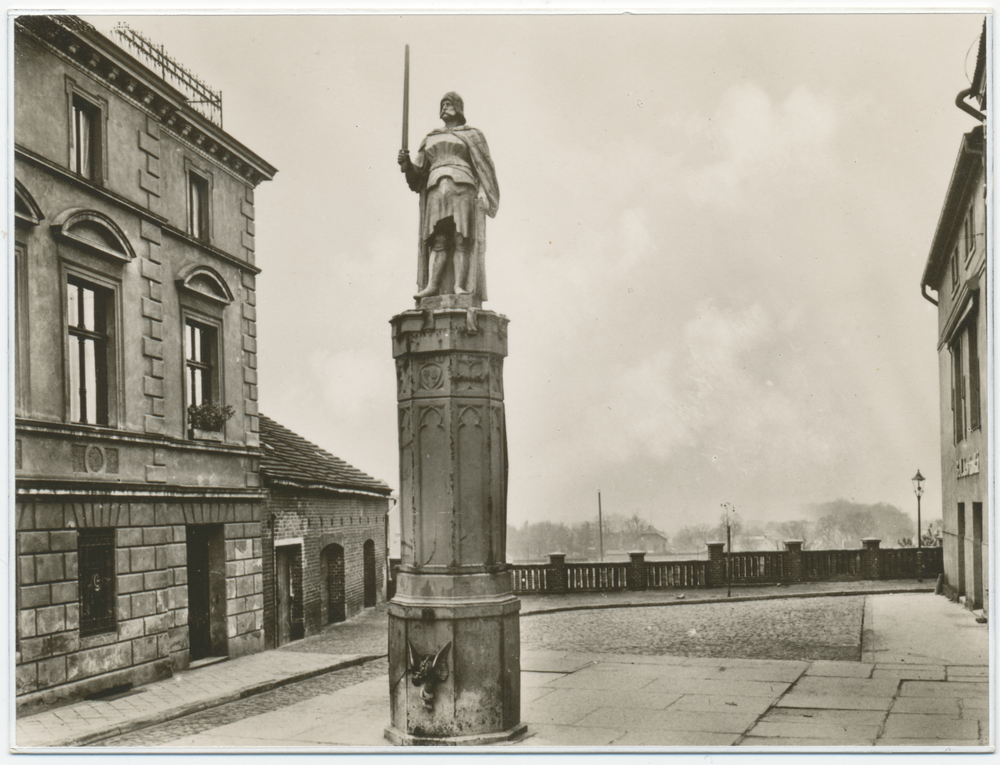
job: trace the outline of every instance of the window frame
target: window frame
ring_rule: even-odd
[[[184,326],[184,342],[185,394],[188,406],[199,405],[210,402],[218,402],[219,395],[218,382],[218,328],[192,317],[185,317]],[[197,398],[191,394],[196,385],[191,376],[196,371],[202,372],[201,391]],[[200,348],[196,359],[191,354],[191,348],[193,344],[190,340],[193,331],[199,333],[198,344]]]
[[[208,170],[198,166],[188,158],[185,160],[186,234],[199,241],[210,244],[213,240],[213,206],[212,201],[214,184],[213,179],[213,174]],[[196,187],[200,189],[203,195],[200,211],[196,211],[193,198],[193,191]],[[198,217],[196,227],[196,213]]]
[[[954,443],[959,443],[965,439],[966,431],[966,419],[965,406],[966,402],[964,361],[966,354],[963,353],[963,333],[958,333],[950,345],[950,352],[952,363],[952,399]]]
[[[121,289],[120,282],[81,267],[74,263],[63,262],[61,272],[61,308],[63,347],[64,423],[89,427],[117,428],[122,420],[122,404],[124,393],[120,384],[122,365],[122,352],[120,339],[121,315]],[[76,333],[71,332],[69,312],[69,292],[72,281],[83,283],[102,293],[104,314],[104,346],[103,355],[105,364],[102,403],[104,410],[104,422],[82,422],[72,420],[72,408],[74,395],[70,366],[71,362],[71,344]]]
[[[30,281],[28,271],[29,260],[27,244],[17,237],[14,248],[14,310],[15,356],[15,415],[27,417],[31,410],[30,359],[30,313],[28,301]]]
[[[73,174],[98,186],[104,186],[108,177],[107,166],[107,141],[108,101],[83,89],[68,76],[66,81],[68,134],[67,139],[67,166]],[[77,112],[89,112],[91,116],[90,155],[90,175],[84,174],[78,168],[79,149],[78,145]]]
[[[117,583],[116,560],[116,533],[113,527],[77,529],[77,540],[79,607],[79,633],[81,637],[117,632]],[[88,593],[101,592],[102,580],[107,587],[102,593],[98,604],[104,613],[97,616],[92,615],[94,603],[88,597]],[[91,538],[96,541],[84,545],[86,538]]]
[[[208,400],[225,407],[224,347],[223,322],[221,318],[194,309],[189,306],[181,306],[181,329],[182,335],[181,352],[183,395],[183,419],[186,431],[191,429],[188,413],[188,408],[193,404],[189,376],[188,339],[188,326],[193,325],[210,332],[210,360],[199,362],[199,368],[210,371],[208,384],[212,395]],[[225,425],[219,432],[225,433]]]
[[[107,425],[108,421],[108,311],[109,293],[100,287],[75,276],[69,276],[67,282],[67,331],[69,335],[70,420],[73,424],[94,425]],[[93,357],[93,370],[88,369],[88,355]],[[74,297],[76,317],[72,315],[70,304]],[[92,326],[88,328],[88,313],[92,313]],[[87,310],[87,292],[90,296],[91,310]],[[78,410],[78,418],[73,417],[74,405]],[[92,407],[94,412],[91,422],[89,411]]]
[[[969,209],[963,221],[964,258],[966,264],[970,263],[976,251],[975,211],[975,204],[969,206]]]
[[[967,429],[969,432],[982,429],[981,398],[981,383],[979,371],[979,352],[978,343],[979,335],[977,323],[978,316],[977,312],[973,312],[969,317],[966,330],[967,348],[965,355],[968,365],[968,391],[967,398],[968,410],[966,416]]]

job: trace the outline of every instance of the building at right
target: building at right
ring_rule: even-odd
[[[944,581],[944,593],[973,610],[988,609],[988,521],[989,481],[988,420],[989,362],[987,285],[987,147],[986,143],[987,75],[986,27],[984,23],[972,85],[956,95],[956,105],[979,123],[963,136],[921,281],[922,295],[937,306],[939,316],[937,346],[939,365]]]

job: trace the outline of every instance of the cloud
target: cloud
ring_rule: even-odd
[[[838,131],[837,111],[833,102],[799,86],[779,103],[757,83],[745,83],[730,88],[724,93],[715,112],[706,118],[702,116],[693,117],[686,122],[689,140],[695,145],[689,148],[693,155],[711,157],[708,163],[688,167],[684,180],[687,193],[698,202],[738,206],[754,201],[761,189],[770,186],[775,176],[780,175],[782,183],[809,184],[816,175],[826,175],[837,166],[832,146]]]

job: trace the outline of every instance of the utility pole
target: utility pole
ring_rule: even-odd
[[[599,540],[599,561],[603,562],[604,551],[603,542],[603,526],[602,517],[601,494],[598,490],[598,518]]]
[[[731,513],[735,513],[735,509],[730,503],[726,502],[721,505],[725,510],[726,540],[727,545],[726,566],[727,590],[727,597],[731,597],[731,577],[732,561],[731,556],[732,552]]]

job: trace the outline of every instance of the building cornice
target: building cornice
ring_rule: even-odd
[[[947,265],[956,236],[956,231],[964,218],[967,205],[974,191],[983,166],[983,154],[985,150],[982,126],[978,126],[963,136],[934,235],[932,244],[921,280],[921,286],[937,290],[944,271]]]
[[[372,488],[363,489],[342,485],[297,481],[272,477],[261,471],[266,485],[272,485],[281,487],[317,491],[340,494],[352,494],[389,500],[392,490],[387,488],[383,491],[379,491]]]
[[[163,231],[188,244],[211,254],[243,270],[256,275],[261,273],[261,269],[224,251],[190,235],[168,223],[162,225]]]
[[[133,498],[180,498],[190,500],[200,498],[214,500],[228,499],[242,501],[267,499],[267,493],[259,489],[240,489],[220,487],[186,486],[151,486],[147,484],[87,484],[62,481],[16,480],[16,496],[20,498],[35,497],[103,497],[120,499]]]
[[[188,104],[186,97],[96,29],[72,16],[19,15],[15,22],[18,31],[27,34],[60,58],[96,79],[140,110],[157,120],[178,140],[207,157],[253,187],[275,175],[276,169]]]
[[[260,457],[262,453],[261,447],[256,447],[210,442],[193,441],[166,436],[160,436],[95,426],[75,425],[20,418],[15,418],[15,433],[68,438],[105,442],[130,443],[141,445],[218,453],[235,454],[253,457]]]
[[[255,275],[262,273],[260,268],[227,252],[189,235],[169,223],[168,219],[120,195],[94,183],[78,175],[25,147],[15,144],[15,158],[30,162],[62,180],[75,185],[149,222],[161,227],[164,231],[191,245],[209,253],[230,264]]]
[[[20,159],[36,165],[66,182],[75,185],[120,207],[124,208],[137,216],[157,225],[168,226],[168,220],[131,200],[78,175],[25,147],[14,143],[15,159]]]

